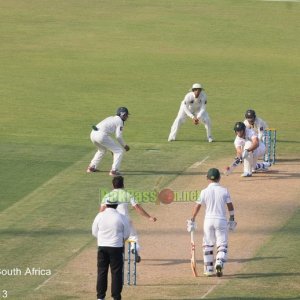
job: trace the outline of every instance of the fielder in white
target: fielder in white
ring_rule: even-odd
[[[268,163],[257,163],[258,158],[263,156],[265,152],[265,147],[264,143],[260,141],[257,135],[254,130],[246,128],[245,124],[242,122],[237,122],[234,127],[234,132],[235,130],[236,137],[234,141],[234,145],[236,150],[236,155],[243,161],[244,165],[244,171],[241,177],[251,177],[257,170],[261,168],[267,171],[267,167],[270,166]]]
[[[260,141],[264,140],[263,139],[264,132],[268,127],[267,123],[263,120],[261,118],[257,117],[255,111],[251,109],[250,109],[246,111],[245,116],[244,124],[246,125],[246,128],[253,129],[256,133],[257,134]]]
[[[204,273],[205,276],[213,276],[215,272],[219,278],[223,275],[224,264],[227,260],[228,242],[228,230],[234,230],[237,224],[234,220],[234,207],[228,190],[219,183],[221,178],[219,170],[215,168],[208,169],[207,178],[209,182],[208,187],[201,191],[200,195],[193,210],[192,218],[188,222],[188,231],[195,230],[195,219],[202,205],[206,205],[203,229],[203,251]],[[214,246],[216,246],[217,252],[214,265]],[[226,206],[229,213],[229,222],[227,222],[226,211]]]
[[[197,83],[192,85],[191,91],[187,93],[181,103],[179,111],[177,116],[173,123],[168,139],[168,141],[176,141],[176,136],[180,126],[184,123],[187,117],[190,117],[195,125],[198,125],[200,120],[204,124],[206,131],[208,142],[212,142],[213,140],[211,133],[211,121],[206,109],[207,100],[207,96],[201,84]]]
[[[102,200],[100,208],[100,213],[106,209],[106,203],[110,201],[111,202],[118,201],[119,205],[118,204],[117,210],[120,214],[124,215],[128,218],[130,225],[130,233],[129,240],[136,242],[136,247],[137,253],[134,253],[134,247],[132,243],[132,250],[131,248],[132,253],[136,255],[136,261],[139,262],[141,261],[141,257],[139,255],[139,251],[140,247],[137,233],[130,219],[128,207],[129,202],[136,212],[145,217],[149,220],[153,222],[157,221],[156,217],[150,216],[143,208],[140,204],[138,204],[132,195],[124,189],[124,178],[121,176],[117,176],[112,179],[113,189],[110,193],[106,194]]]
[[[124,150],[129,151],[129,147],[123,139],[122,134],[124,126],[125,121],[128,119],[129,113],[128,109],[125,107],[121,107],[117,109],[116,116],[111,116],[105,119],[92,128],[93,129],[90,135],[90,138],[92,142],[98,149],[87,169],[87,173],[98,172],[97,167],[103,158],[108,149],[113,155],[113,162],[111,170],[109,175],[114,176],[120,175],[119,171],[122,159],[124,154]],[[111,137],[114,133],[118,143]]]

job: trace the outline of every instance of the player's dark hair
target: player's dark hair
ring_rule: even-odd
[[[114,188],[116,189],[120,188],[124,188],[124,178],[121,176],[117,176],[113,178],[112,183]]]

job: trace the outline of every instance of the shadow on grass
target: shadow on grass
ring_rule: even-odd
[[[262,180],[287,180],[296,178],[300,178],[300,173],[293,172],[281,171],[275,169],[271,169],[267,172],[258,172],[253,175],[249,181],[249,182],[257,180],[261,181]],[[275,165],[271,167],[276,169],[276,165]]]
[[[227,275],[223,276],[227,278],[244,279],[250,279],[255,278],[255,279],[259,278],[263,278],[280,277],[295,277],[300,276],[300,272],[293,272],[285,273],[281,272],[277,273],[271,272],[273,273],[242,273]]]
[[[274,297],[255,297],[251,296],[251,297],[221,297],[213,298],[207,297],[204,299],[215,300],[299,300],[299,297],[290,297],[286,298],[278,297],[280,298]],[[145,300],[164,300],[167,298],[145,298]],[[185,298],[185,297],[181,299],[187,300],[191,300],[202,299],[204,298]],[[180,298],[175,298],[178,299]]]
[[[281,162],[300,162],[300,158],[285,158],[281,159],[276,159],[276,163]]]
[[[36,237],[51,235],[82,235],[86,236],[91,234],[89,230],[75,229],[77,228],[71,229],[55,229],[46,228],[42,229],[36,230],[27,229],[29,230],[19,229],[6,229],[0,230],[0,235],[13,237],[17,236]]]
[[[182,142],[187,143],[185,142],[194,143],[208,143],[207,140],[199,139],[176,139],[176,141],[169,142],[172,143],[178,143]],[[214,139],[214,141],[210,144],[221,143],[233,143],[234,138],[232,139]]]
[[[144,261],[142,262],[147,262],[147,266],[148,265],[164,266],[171,265],[189,264],[191,259],[157,259],[147,258],[142,260]],[[246,263],[252,261],[274,260],[277,259],[283,259],[286,257],[253,257],[255,258],[241,259],[229,259],[228,262]],[[202,264],[203,262],[203,260],[201,259],[197,259],[197,263]],[[235,277],[238,275],[234,275]]]
[[[160,175],[158,176],[167,175],[186,176],[193,176],[206,175],[206,172],[201,172],[197,171],[193,172],[177,171],[176,170],[172,171],[160,170],[125,170],[127,171],[122,171],[122,174],[125,175],[139,175],[137,176],[144,175],[153,175],[155,176]]]

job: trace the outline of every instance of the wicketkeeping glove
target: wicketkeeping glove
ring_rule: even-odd
[[[191,220],[187,220],[187,230],[188,232],[195,231],[196,227],[197,227],[196,222]]]

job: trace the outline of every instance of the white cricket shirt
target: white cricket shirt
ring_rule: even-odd
[[[247,128],[252,129],[255,131],[258,136],[259,140],[262,140],[263,134],[265,129],[269,127],[268,126],[267,123],[260,118],[258,117],[256,117],[253,125],[250,124],[247,119],[244,120],[244,124],[245,124]]]
[[[185,98],[183,100],[181,105],[182,105],[185,112],[190,118],[193,118],[201,109],[204,110],[206,109],[207,97],[206,93],[203,91],[202,90],[198,98],[195,98],[195,96],[194,92],[190,92],[186,94]]]
[[[254,137],[257,137],[257,135],[253,129],[250,129],[246,128],[245,131],[245,138],[242,138],[238,136],[237,135],[234,141],[234,144],[235,148],[242,147],[244,147],[246,141],[252,141],[253,136]]]
[[[92,235],[96,237],[98,246],[115,247],[123,247],[125,239],[126,241],[130,234],[130,228],[128,219],[124,216],[117,212],[117,210],[112,208],[107,208],[102,212],[97,214],[92,225]]]
[[[102,133],[109,135],[115,134],[115,136],[119,143],[124,147],[125,145],[125,143],[123,139],[122,134],[124,126],[124,121],[118,116],[111,116],[109,117],[108,117],[96,125],[96,126],[98,129],[97,133],[98,132],[104,134]]]
[[[206,209],[205,210],[205,218],[213,218],[222,219],[226,220],[226,211],[227,203],[233,202],[231,200],[231,199],[230,195],[227,189],[219,184],[220,183],[210,183],[206,188],[202,190],[196,203],[203,205],[205,205]]]

